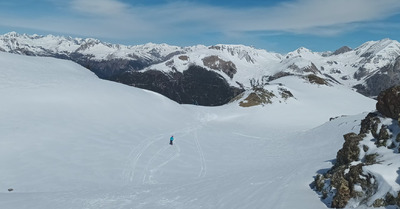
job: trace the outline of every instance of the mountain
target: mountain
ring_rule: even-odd
[[[101,78],[108,78],[119,73],[131,70],[139,70],[150,65],[167,59],[173,55],[181,53],[182,47],[171,46],[164,44],[155,44],[149,43],[144,45],[132,46],[127,46],[123,45],[106,43],[96,39],[90,38],[84,39],[49,35],[45,36],[21,34],[12,32],[4,35],[0,36],[0,51],[33,56],[46,56],[72,60],[96,73]]]
[[[93,73],[74,62],[46,57],[32,57],[0,52],[0,139],[0,209],[39,209],[53,207],[58,209],[139,208],[145,209],[158,208],[184,208],[188,209],[203,208],[272,208],[276,209],[299,208],[326,208],[309,185],[319,170],[331,166],[331,162],[342,145],[341,135],[352,131],[357,132],[361,121],[374,108],[376,102],[341,85],[317,85],[296,76],[287,76],[276,79],[264,88],[269,91],[277,91],[282,87],[294,95],[285,100],[275,97],[271,97],[272,105],[247,108],[240,107],[240,100],[218,107],[206,107],[191,105],[180,105],[157,93],[100,79]],[[173,146],[167,145],[172,134],[175,139]]]
[[[400,43],[394,40],[387,39],[367,42],[354,49],[343,47],[333,52],[315,52],[303,47],[286,54],[275,53],[242,45],[225,45],[180,47],[163,44],[149,44],[134,46],[128,46],[105,43],[98,40],[89,38],[85,39],[55,36],[23,35],[13,32],[0,36],[0,51],[35,56],[47,56],[71,60],[89,69],[101,78],[118,82],[158,92],[179,103],[215,106],[226,104],[236,97],[244,93],[251,94],[254,88],[267,85],[276,79],[286,76],[295,76],[307,81],[311,80],[326,84],[340,84],[356,90],[365,96],[376,97],[379,92],[400,83],[398,58],[400,54]]]

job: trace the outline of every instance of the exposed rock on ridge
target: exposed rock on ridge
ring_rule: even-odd
[[[345,141],[342,148],[337,152],[336,161],[333,167],[329,171],[317,175],[313,184],[315,188],[321,196],[322,201],[330,207],[335,208],[342,208],[347,207],[350,202],[354,205],[365,205],[369,207],[383,207],[393,205],[400,208],[400,189],[389,184],[397,184],[397,179],[395,183],[388,183],[386,179],[392,179],[383,175],[395,176],[399,179],[398,165],[391,169],[387,170],[393,163],[399,161],[400,145],[400,128],[398,120],[400,111],[398,110],[400,98],[400,86],[395,86],[381,93],[378,97],[377,108],[379,112],[370,113],[362,120],[359,134],[351,133],[344,135]],[[384,173],[380,174],[380,166],[385,169]],[[388,186],[381,186],[388,184]]]
[[[342,54],[348,52],[352,50],[351,48],[347,46],[344,46],[338,49],[334,52],[331,54],[336,55]]]

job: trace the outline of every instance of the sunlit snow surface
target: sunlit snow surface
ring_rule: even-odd
[[[0,53],[0,209],[84,209],[115,208],[123,209],[140,208],[180,208],[184,209],[205,208],[221,209],[248,208],[327,208],[309,185],[318,171],[329,168],[343,142],[342,135],[348,132],[358,132],[360,121],[370,111],[375,108],[375,102],[341,86],[317,86],[295,77],[285,77],[276,81],[284,84],[295,96],[285,102],[250,108],[240,108],[236,102],[220,107],[201,107],[178,104],[158,94],[98,79],[94,74],[74,63],[50,58],[29,57]],[[171,134],[175,137],[174,146],[168,145]],[[357,115],[340,117],[330,122],[328,118],[343,115]],[[7,192],[8,188],[13,188],[14,192]]]

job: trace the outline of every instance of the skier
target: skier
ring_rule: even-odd
[[[173,142],[174,138],[175,137],[171,136],[170,141],[170,145],[173,145]]]

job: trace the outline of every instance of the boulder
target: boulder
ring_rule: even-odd
[[[361,121],[361,124],[360,135],[365,134],[372,133],[372,135],[376,138],[378,138],[378,134],[377,132],[378,126],[381,122],[381,120],[379,118],[377,113],[369,113],[366,118]]]
[[[376,105],[377,110],[383,115],[397,120],[399,118],[400,110],[400,86],[395,86],[381,92],[378,97],[378,101]]]
[[[354,161],[355,161],[359,160],[360,148],[359,150],[358,144],[362,139],[363,138],[358,135],[354,133],[349,133],[345,135],[344,136],[345,141],[342,148],[337,153],[337,158],[336,156],[337,161],[335,166],[346,165]]]

